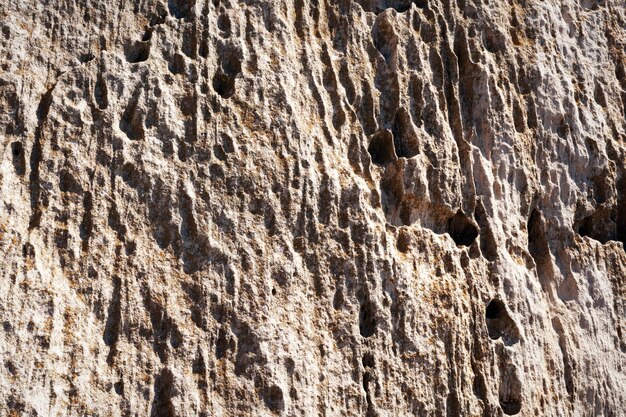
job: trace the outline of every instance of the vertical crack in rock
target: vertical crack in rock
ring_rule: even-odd
[[[121,326],[121,279],[118,277],[114,277],[113,282],[113,291],[111,295],[110,303],[108,308],[105,329],[103,337],[105,343],[109,348],[109,354],[107,358],[107,363],[112,366],[113,364],[117,350],[117,344],[119,337]]]
[[[39,226],[42,214],[42,209],[41,205],[46,205],[45,193],[42,197],[42,191],[40,181],[40,165],[42,158],[44,134],[43,132],[53,98],[52,94],[56,85],[55,83],[41,98],[36,112],[37,122],[34,135],[34,142],[31,150],[30,161],[30,173],[29,177],[31,214],[28,228],[32,229]]]

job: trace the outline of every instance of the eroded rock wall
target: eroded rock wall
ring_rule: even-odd
[[[0,414],[11,416],[341,416],[626,416],[626,121],[626,8],[624,1],[272,0],[25,1],[0,4],[0,255]]]

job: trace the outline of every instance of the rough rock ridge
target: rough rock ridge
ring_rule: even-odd
[[[0,3],[0,153],[0,416],[14,416],[367,416],[626,416],[626,5],[623,0],[119,0],[25,0]]]

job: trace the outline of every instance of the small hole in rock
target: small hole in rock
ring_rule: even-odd
[[[362,359],[362,364],[364,368],[374,368],[375,366],[375,358],[369,353],[365,353]]]
[[[222,72],[217,72],[213,78],[213,88],[218,94],[224,98],[229,98],[233,96],[235,92],[235,78],[227,75]]]
[[[13,142],[11,145],[11,150],[14,168],[17,175],[24,175],[26,166],[25,155],[24,156],[23,146],[21,142]]]
[[[234,51],[229,51],[231,52],[226,53],[221,62],[221,66],[225,74],[229,75],[234,77],[241,72],[242,68],[242,63],[236,54],[238,53]]]
[[[280,412],[284,410],[284,398],[282,390],[276,385],[272,385],[272,386],[264,388],[261,393],[261,396],[267,408],[274,412]]]
[[[23,147],[21,143],[19,142],[13,142],[11,148],[12,146],[12,155],[15,157],[20,156],[22,152]]]
[[[454,241],[458,246],[470,246],[479,234],[479,230],[475,222],[460,209],[459,209],[456,214],[451,217],[448,222],[448,232]]]
[[[411,158],[415,156],[419,153],[418,138],[415,131],[415,127],[411,120],[410,114],[404,108],[400,108],[395,114],[393,126],[393,138],[395,150],[398,157]]]
[[[135,254],[136,252],[136,243],[133,241],[128,241],[125,248],[125,252],[127,256],[131,256]]]
[[[87,63],[95,59],[95,56],[91,53],[83,53],[85,54],[81,54],[78,59],[82,63]]]
[[[416,4],[417,7],[421,8],[425,8],[427,4],[427,0],[361,0],[357,0],[357,1],[365,11],[372,12],[376,14],[380,14],[386,10],[391,8],[395,9],[398,13],[403,13],[410,10],[412,4]]]
[[[132,63],[144,62],[149,58],[150,50],[150,46],[149,42],[137,42],[128,45],[124,48],[125,55],[127,62]]]
[[[493,299],[488,305],[486,311],[486,319],[501,319],[505,311],[505,307],[503,301]]]
[[[526,124],[524,118],[523,112],[517,100],[514,100],[513,105],[513,118],[515,131],[519,133],[523,133],[526,129]]]
[[[152,37],[153,28],[147,28],[145,31],[143,36],[142,37],[141,41],[144,42],[150,41]]]
[[[379,165],[384,165],[397,160],[397,158],[394,148],[393,136],[389,130],[385,130],[374,134],[368,147],[369,154],[373,163]]]
[[[591,214],[578,221],[574,224],[573,228],[580,236],[587,237],[598,241],[603,244],[604,244],[611,240],[615,240],[617,235],[616,224],[612,217],[611,209],[601,208]]]
[[[186,65],[184,57],[180,54],[175,54],[171,61],[168,64],[168,69],[171,73],[176,75],[180,74],[184,74],[185,72]]]
[[[220,31],[224,32],[224,37],[229,37],[231,32],[231,25],[229,17],[225,14],[221,14],[218,18],[218,20],[217,24]]]
[[[504,303],[498,299],[492,299],[486,307],[485,316],[489,337],[494,340],[502,338],[507,345],[517,343],[519,340],[519,332],[515,323],[509,314]]]
[[[168,5],[169,11],[171,15],[178,19],[188,18],[193,16],[196,2],[196,0],[168,0]]]
[[[123,395],[124,391],[124,385],[123,381],[119,381],[114,384],[114,389],[117,395]]]
[[[515,415],[521,412],[522,404],[522,385],[518,375],[518,372],[516,367],[509,364],[501,368],[500,375],[501,379],[499,389],[499,404],[504,414],[509,415]]]
[[[369,301],[361,305],[359,316],[359,328],[361,336],[366,337],[371,337],[376,331],[376,327],[375,308],[373,304]]]
[[[506,401],[502,401],[501,400],[500,405],[504,414],[509,415],[514,415],[518,414],[521,410],[521,402],[517,401],[513,399],[514,400]]]

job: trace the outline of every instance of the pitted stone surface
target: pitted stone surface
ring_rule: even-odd
[[[120,0],[27,0],[0,4],[0,321],[0,414],[10,416],[391,416],[626,416],[626,8],[623,1],[333,0]]]

